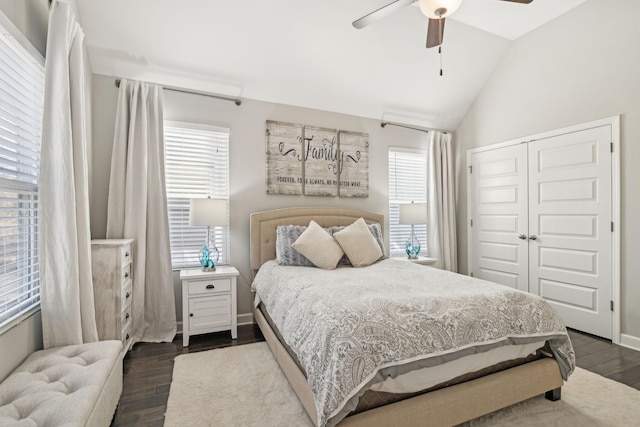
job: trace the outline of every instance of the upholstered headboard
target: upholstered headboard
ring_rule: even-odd
[[[278,225],[296,225],[307,226],[312,219],[322,227],[339,226],[349,225],[362,216],[367,223],[379,223],[384,233],[384,215],[357,210],[334,208],[288,208],[282,209],[250,214],[250,246],[251,268],[254,273],[267,261],[276,258],[276,230]]]

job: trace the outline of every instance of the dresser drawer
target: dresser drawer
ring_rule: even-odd
[[[131,273],[132,265],[130,262],[123,267],[122,272],[121,280],[123,284],[127,281],[130,281],[131,279]]]
[[[209,279],[205,280],[193,281],[189,282],[189,287],[188,291],[189,295],[204,294],[228,293],[231,289],[231,279],[227,278],[222,279]]]
[[[131,262],[132,256],[132,248],[131,244],[125,244],[127,245],[123,245],[120,249],[121,253],[121,257],[123,265]]]
[[[126,306],[131,306],[132,296],[132,284],[131,280],[129,280],[124,283],[122,287],[121,300],[121,312]]]
[[[231,299],[230,295],[220,295],[216,296],[206,296],[195,298],[189,300],[189,329],[193,330],[213,328],[231,324],[231,314],[230,303]]]

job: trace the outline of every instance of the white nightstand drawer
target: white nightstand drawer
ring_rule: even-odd
[[[202,294],[226,293],[230,292],[231,288],[231,279],[227,278],[221,279],[209,279],[205,280],[193,281],[189,282],[189,295]]]
[[[218,295],[220,296],[202,297],[189,301],[189,330],[205,329],[222,326],[231,325],[231,311],[230,307],[231,295]]]

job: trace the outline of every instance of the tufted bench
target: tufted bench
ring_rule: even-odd
[[[53,348],[34,352],[0,384],[0,426],[50,427],[59,426],[71,427],[80,426],[110,426],[122,389],[122,360],[121,355],[122,345],[120,341],[101,341],[91,343]]]

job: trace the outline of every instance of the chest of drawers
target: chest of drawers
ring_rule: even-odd
[[[131,334],[133,314],[132,309],[133,281],[132,283],[133,239],[98,239],[91,242],[92,252],[92,271],[96,317],[98,336],[100,340],[120,340],[123,344],[123,355],[129,350],[131,343]]]

